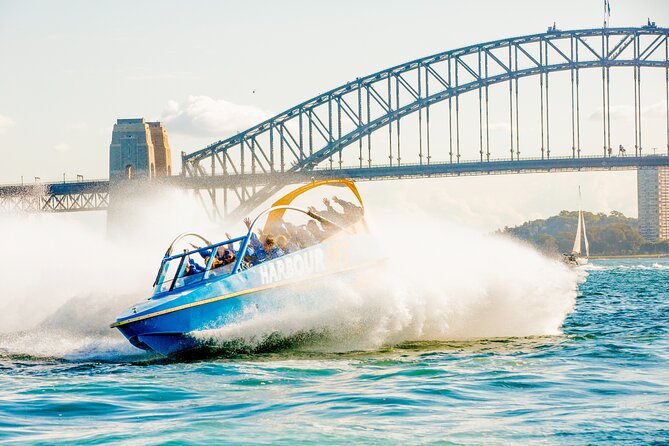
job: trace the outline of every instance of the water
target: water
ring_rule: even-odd
[[[580,277],[575,308],[563,321],[562,334],[455,341],[405,341],[364,351],[337,352],[316,340],[288,341],[254,354],[226,354],[195,360],[175,362],[136,354],[107,339],[109,346],[90,347],[101,339],[93,336],[91,344],[75,343],[67,358],[35,355],[36,346],[23,355],[15,350],[28,342],[15,333],[5,334],[0,343],[5,353],[0,360],[0,439],[33,444],[98,444],[114,442],[145,444],[257,443],[262,444],[398,444],[402,443],[475,444],[666,444],[669,440],[669,259],[593,260],[586,278]],[[40,339],[39,331],[29,332],[38,345],[58,344],[53,331],[43,330],[51,339]],[[68,350],[62,344],[56,351]],[[86,356],[80,350],[86,344]]]
[[[8,254],[0,259],[0,441],[33,444],[218,444],[367,444],[429,443],[448,444],[661,444],[669,441],[668,301],[669,259],[596,261],[583,272],[575,272],[515,241],[474,232],[414,209],[410,214],[391,209],[370,217],[370,224],[391,258],[387,266],[353,287],[334,282],[323,283],[323,292],[310,301],[303,299],[272,314],[260,314],[247,322],[200,334],[219,343],[210,356],[178,361],[154,357],[131,346],[109,323],[127,306],[147,296],[166,243],[176,234],[193,229],[218,241],[226,231],[237,232],[233,225],[211,226],[192,196],[173,194],[137,207],[143,227],[129,225],[121,239],[113,240],[64,216],[0,216],[0,238]]]

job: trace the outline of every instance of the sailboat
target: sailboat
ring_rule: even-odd
[[[573,247],[571,253],[563,253],[563,261],[570,266],[578,266],[587,264],[589,255],[589,245],[581,205],[581,192],[579,186],[579,208],[577,229]],[[582,256],[581,246],[584,244],[585,250],[585,256]]]

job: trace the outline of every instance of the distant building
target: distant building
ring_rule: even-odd
[[[110,148],[110,180],[141,178],[146,179],[171,175],[172,170],[171,161],[171,153],[165,129],[161,122],[146,122],[142,117],[133,119],[118,119],[114,126]]]
[[[171,176],[172,172],[171,159],[171,152],[165,128],[161,122],[148,122],[148,124],[154,148],[155,170],[155,176]]]
[[[658,167],[646,167],[638,169],[637,174],[638,207],[639,231],[643,237],[650,241],[665,240],[669,240],[669,167],[665,166]]]

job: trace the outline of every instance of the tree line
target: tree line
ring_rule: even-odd
[[[611,211],[610,214],[600,213],[583,212],[591,256],[653,254],[669,254],[669,240],[654,242],[647,241],[639,232],[637,219],[628,217],[617,211]],[[569,211],[563,210],[558,215],[543,219],[529,221],[515,227],[506,227],[499,232],[527,241],[546,254],[555,255],[572,250],[578,222],[578,211]]]

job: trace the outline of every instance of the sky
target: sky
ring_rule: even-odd
[[[197,150],[347,81],[409,60],[479,42],[545,31],[554,21],[561,30],[601,27],[603,0],[553,1],[533,0],[464,2],[427,0],[403,1],[146,1],[0,1],[0,184],[52,180],[75,179],[78,174],[88,179],[108,177],[108,153],[113,124],[117,118],[141,117],[165,122],[177,172],[180,168],[179,152]],[[360,185],[371,207],[391,202],[433,209],[463,224],[485,231],[577,208],[577,185],[583,189],[583,208],[600,212],[619,211],[636,216],[636,174],[629,172],[538,174],[373,182]],[[666,147],[663,72],[644,75],[643,110],[649,147]],[[611,0],[610,26],[641,26],[649,18],[661,26],[669,26],[669,3],[665,0]],[[633,144],[630,80],[628,88],[615,88],[611,97],[615,143]],[[584,127],[597,127],[601,89],[584,88]],[[623,84],[631,72],[613,75],[614,86]],[[493,143],[509,140],[504,131],[492,132]],[[524,122],[528,132],[536,131],[536,123]],[[504,122],[491,122],[494,128],[504,129]],[[552,93],[557,105],[565,96]]]

